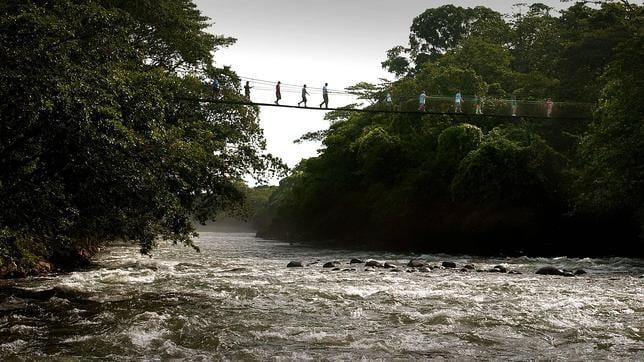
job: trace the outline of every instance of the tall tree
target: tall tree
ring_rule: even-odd
[[[3,257],[20,254],[21,246],[29,245],[33,256],[64,259],[71,253],[114,239],[132,240],[140,243],[143,252],[149,252],[160,238],[190,244],[194,231],[191,220],[205,221],[229,205],[240,202],[243,196],[234,183],[248,173],[260,174],[276,165],[272,156],[263,154],[264,140],[253,108],[215,105],[183,100],[210,96],[207,79],[216,76],[226,82],[224,91],[232,98],[238,79],[233,72],[211,68],[212,52],[219,47],[231,44],[233,39],[212,36],[203,31],[209,24],[191,1],[156,0],[138,1],[43,1],[2,1],[0,7],[0,98],[0,245]]]

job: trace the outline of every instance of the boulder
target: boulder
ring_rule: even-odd
[[[507,273],[507,268],[501,265],[496,265],[493,267],[494,271],[494,272]]]
[[[443,261],[441,265],[445,268],[456,268],[456,263],[449,261]]]
[[[384,266],[382,263],[375,260],[368,260],[365,264],[366,267],[378,267],[380,268]]]
[[[292,261],[287,264],[288,269],[289,268],[296,267],[304,267],[303,263],[300,261]]]
[[[431,269],[427,267],[421,267],[417,270],[420,272],[426,273],[427,272],[431,272]]]
[[[341,263],[337,261],[330,261],[332,262],[328,262],[323,265],[323,268],[333,268],[339,265]]]
[[[413,268],[423,267],[427,266],[426,262],[416,259],[411,259],[407,265],[409,267],[415,267]]]
[[[475,269],[475,266],[471,264],[467,264],[463,266],[464,269],[473,270]]]
[[[354,259],[356,258],[352,259],[351,259],[349,263],[352,264],[364,263],[364,261],[360,259]]]
[[[398,267],[396,265],[391,263],[386,262],[385,261],[384,268],[389,269],[393,269]]]
[[[536,272],[536,274],[543,275],[556,275],[560,276],[564,275],[564,271],[560,269],[553,266],[544,266],[546,267],[539,268]]]

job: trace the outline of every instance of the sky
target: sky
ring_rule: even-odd
[[[215,53],[216,66],[231,66],[240,76],[297,85],[321,88],[326,81],[331,89],[342,89],[362,81],[377,83],[379,78],[395,79],[380,67],[387,50],[397,45],[407,45],[410,25],[415,17],[427,9],[451,3],[463,7],[486,6],[505,14],[513,13],[515,4],[529,1],[497,0],[493,1],[377,0],[361,1],[347,0],[194,0],[202,13],[210,18],[214,25],[208,31],[212,33],[237,38],[236,44]],[[266,138],[268,151],[292,167],[304,158],[315,156],[321,145],[316,143],[293,144],[294,140],[306,133],[328,128],[329,124],[323,118],[325,112],[287,108],[263,107],[260,113],[260,122]],[[251,82],[251,100],[258,102],[274,102],[273,88]],[[350,97],[330,94],[330,107],[342,106],[354,102]],[[300,99],[299,92],[289,93],[283,91],[281,104],[295,105]],[[559,10],[571,5],[557,0],[538,1]],[[321,101],[321,95],[311,92],[308,105],[317,107]]]

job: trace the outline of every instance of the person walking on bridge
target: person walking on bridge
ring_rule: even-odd
[[[323,91],[323,101],[319,106],[321,109],[324,104],[326,109],[328,109],[329,98],[328,97],[328,91],[327,86],[328,88],[328,83],[325,83],[325,84],[322,89]]]
[[[419,97],[419,111],[421,112],[425,112],[426,106],[426,101],[427,97],[425,91],[422,91],[422,92]]]
[[[219,81],[217,79],[213,79],[212,85],[213,91],[213,95],[215,99],[219,98],[221,89]]]
[[[554,103],[551,98],[547,98],[546,102],[545,103],[546,112],[547,118],[550,118],[551,116],[554,104]]]
[[[464,100],[461,94],[460,90],[456,92],[455,99],[455,113],[462,113],[462,103],[464,103]]]
[[[518,102],[515,95],[513,95],[512,94],[510,103],[511,105],[512,117],[516,117],[517,116]]]
[[[275,88],[276,99],[274,103],[277,105],[279,105],[279,101],[281,100],[281,83],[282,82],[278,81]]]
[[[303,104],[304,102],[304,107],[307,108],[307,95],[309,95],[306,88],[306,84],[304,84],[302,90],[301,95],[302,93],[302,99],[299,103],[298,101],[298,108],[302,102]]]
[[[478,96],[478,94],[476,94],[474,99],[475,105],[475,111],[476,115],[482,115],[482,101],[481,97]]]
[[[246,83],[244,87],[245,98],[249,101],[250,101],[250,89],[254,88],[249,85],[249,81],[246,81]]]

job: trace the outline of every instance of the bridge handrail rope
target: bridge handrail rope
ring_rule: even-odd
[[[290,108],[306,110],[327,111],[339,111],[367,113],[402,114],[431,115],[445,115],[454,118],[459,117],[492,118],[522,119],[547,119],[570,120],[586,120],[590,117],[553,117],[539,116],[521,115],[515,116],[504,114],[485,114],[463,113],[448,112],[422,111],[415,110],[413,111],[405,110],[362,108],[330,108],[308,107],[303,107],[291,105],[279,105],[272,103],[263,103],[259,102],[243,101],[221,99],[203,98],[178,97],[175,99],[203,103],[209,103],[235,105],[254,106],[269,107]]]

